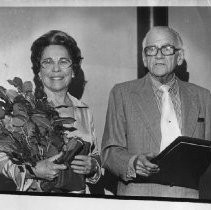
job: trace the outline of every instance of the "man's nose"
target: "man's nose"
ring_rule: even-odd
[[[164,57],[163,53],[162,55],[161,49],[158,49],[158,54],[157,52],[156,58],[158,58],[159,59]]]

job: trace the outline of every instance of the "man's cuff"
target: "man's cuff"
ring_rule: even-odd
[[[127,171],[126,178],[129,180],[135,178],[136,178],[136,172],[134,166],[134,162],[137,157],[137,155],[135,155],[131,157],[129,161]]]

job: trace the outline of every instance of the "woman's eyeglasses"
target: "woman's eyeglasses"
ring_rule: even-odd
[[[60,69],[64,70],[68,68],[72,67],[72,61],[66,58],[62,58],[60,59],[59,59],[57,63]],[[46,58],[48,59],[44,59],[41,63],[41,67],[44,69],[51,69],[55,66],[56,62],[51,58]]]

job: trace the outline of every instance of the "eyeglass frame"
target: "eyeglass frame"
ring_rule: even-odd
[[[60,58],[57,63],[60,69],[65,70],[73,66],[73,62],[69,59],[65,58]],[[56,62],[51,58],[48,58],[44,59],[41,63],[40,61],[41,68],[46,69],[51,69],[55,66]],[[70,62],[70,65],[66,67],[61,67],[61,64],[60,64],[62,60],[66,60],[66,61]],[[51,65],[49,64],[53,65],[48,67],[43,66],[43,62],[48,61],[46,60],[50,60],[52,62],[48,64]]]
[[[157,56],[158,52],[159,51],[160,51],[162,55],[166,56],[170,56],[175,54],[177,51],[181,50],[181,48],[176,48],[175,46],[168,44],[166,45],[164,45],[160,47],[160,48],[154,45],[151,45],[144,48],[144,52],[146,56]],[[150,47],[155,47],[157,51],[155,55],[150,55],[146,53],[146,49]],[[173,53],[167,55],[163,54],[162,49],[166,47],[172,47],[173,51]]]

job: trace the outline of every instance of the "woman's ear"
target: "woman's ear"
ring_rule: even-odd
[[[177,64],[178,66],[182,65],[182,64],[184,60],[184,49],[179,50],[179,53],[177,59]]]
[[[42,79],[41,72],[39,72],[38,75],[41,82],[42,82]]]
[[[75,76],[74,70],[72,73],[72,78],[76,77]]]

